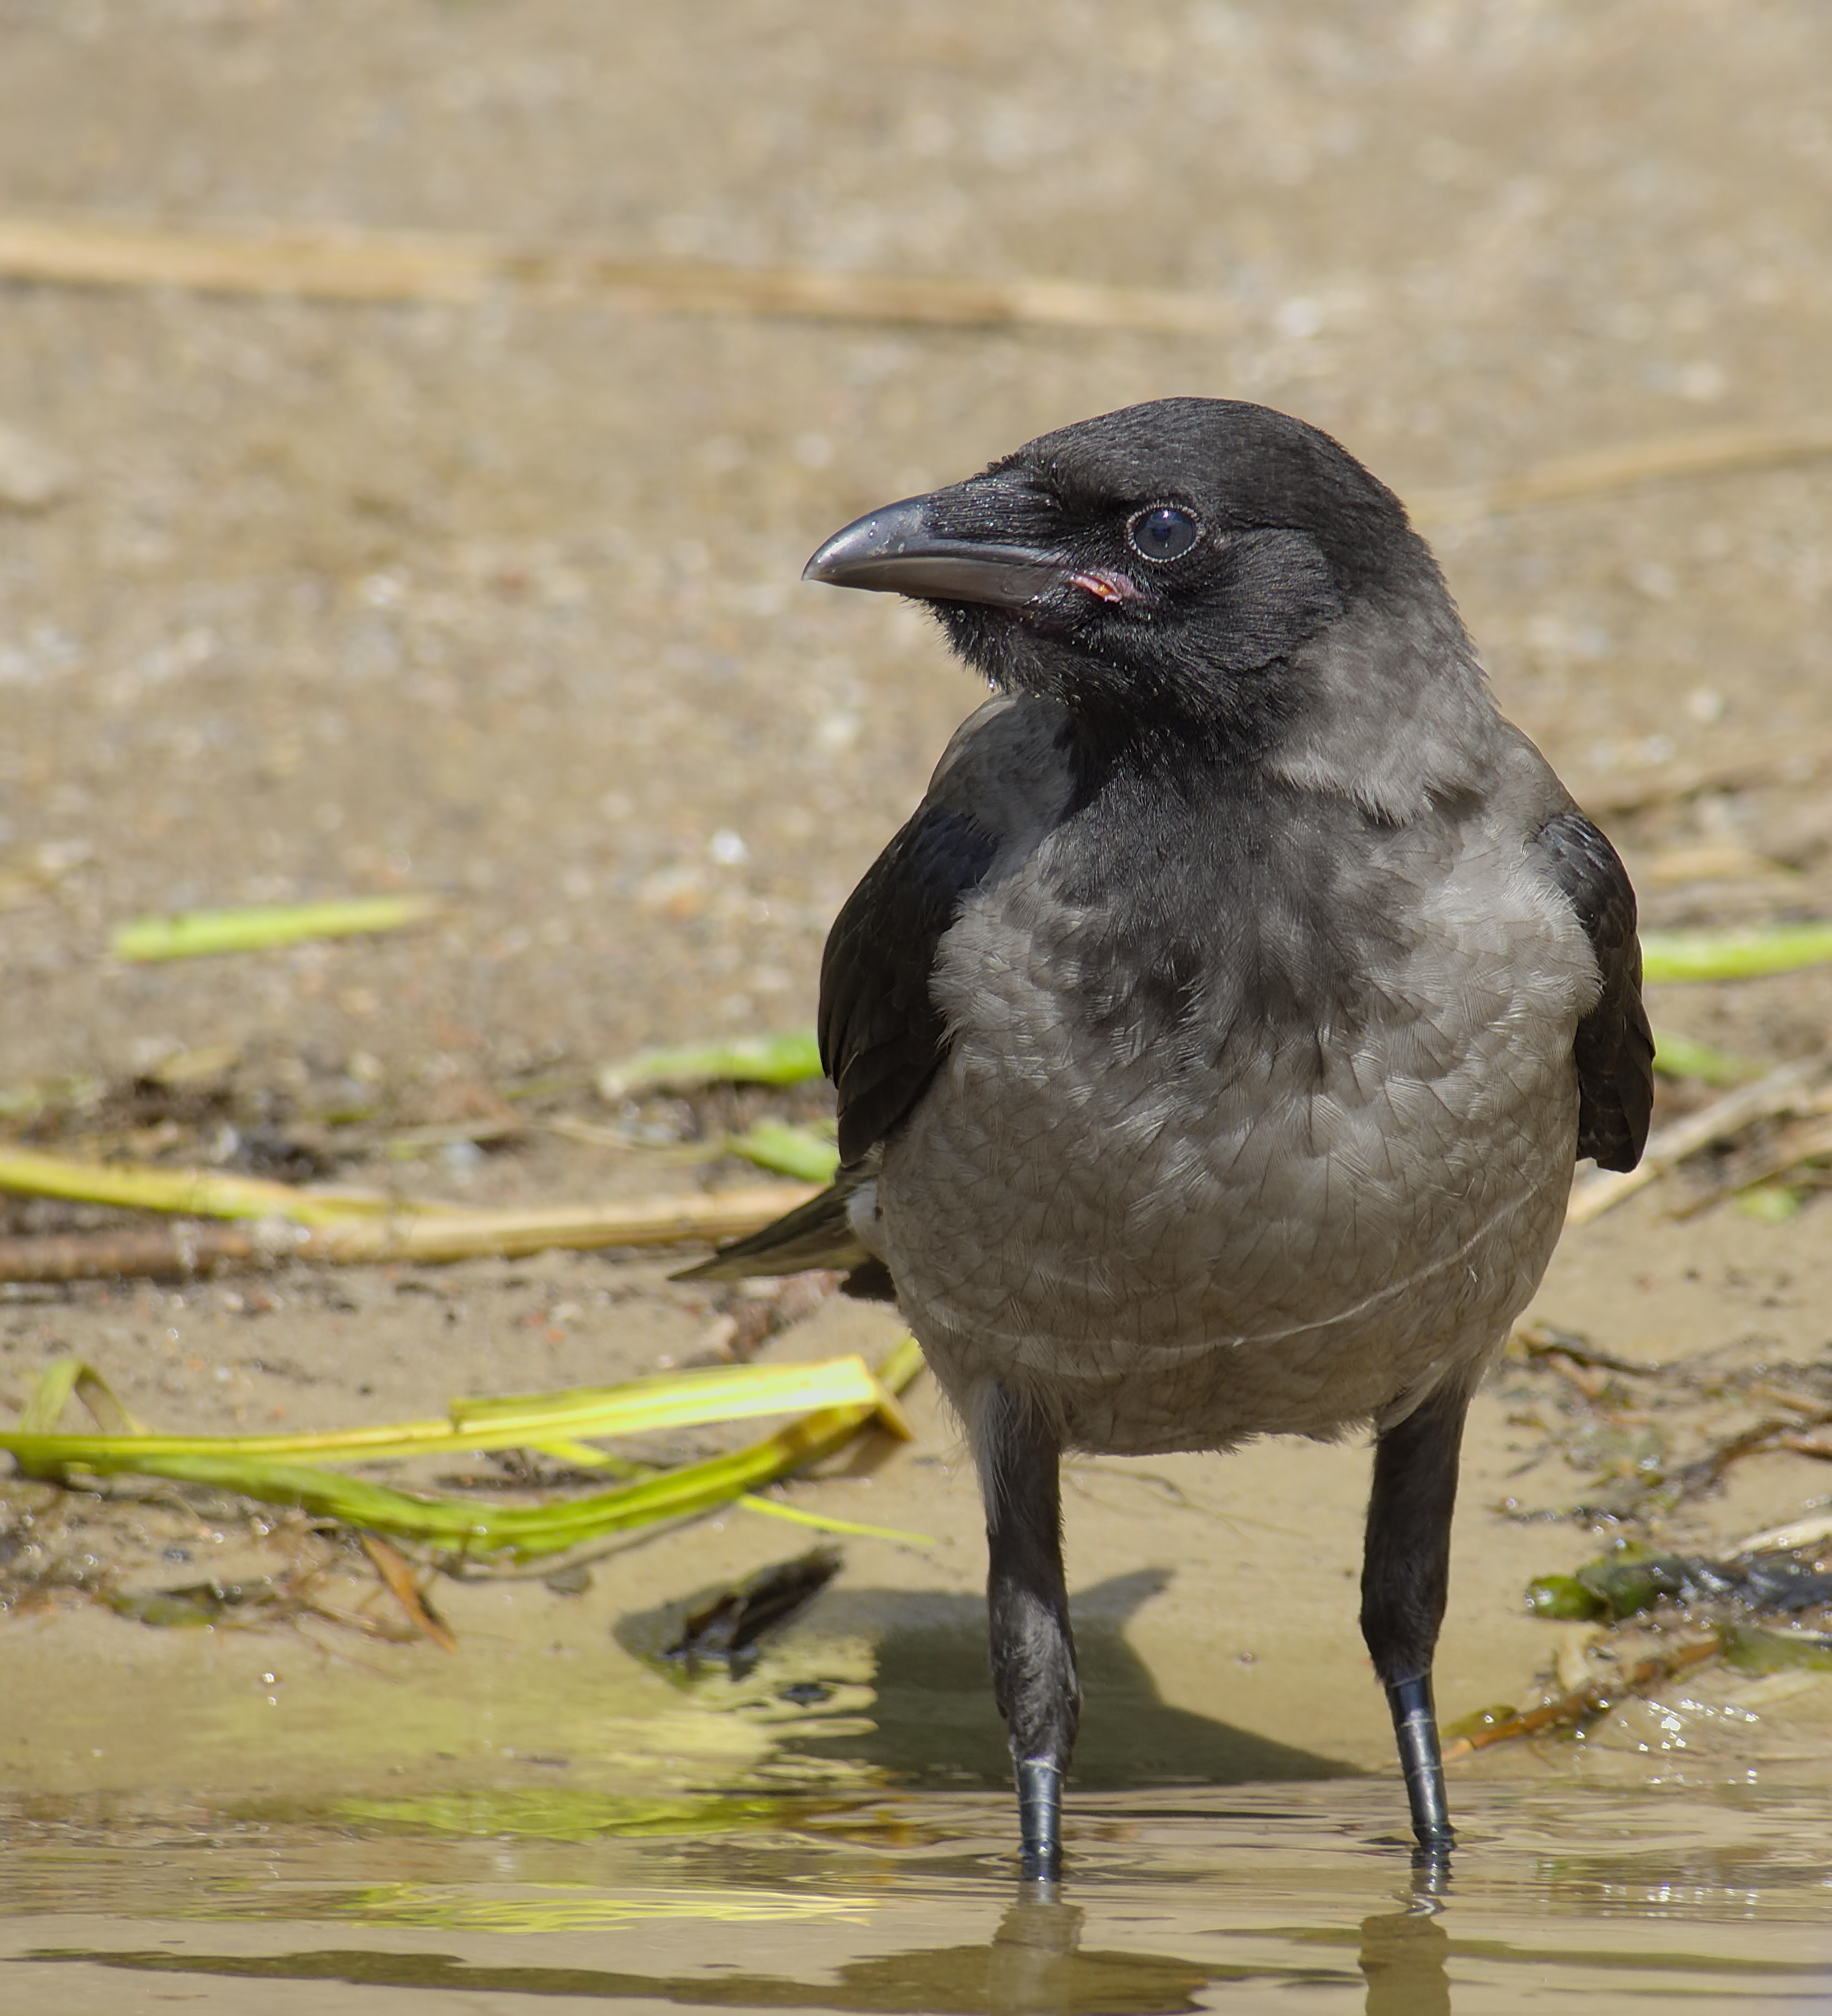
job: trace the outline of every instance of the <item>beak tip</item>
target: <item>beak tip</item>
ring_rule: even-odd
[[[1027,604],[1060,578],[1064,563],[1059,556],[1017,545],[938,533],[933,524],[932,497],[919,495],[880,508],[836,532],[809,558],[801,578],[845,588],[899,594],[920,600],[974,603],[1016,607]]]
[[[801,579],[836,586],[876,589],[891,588],[892,583],[879,578],[887,559],[894,560],[921,531],[920,512],[928,500],[918,498],[869,513],[830,536],[812,554],[803,568]]]

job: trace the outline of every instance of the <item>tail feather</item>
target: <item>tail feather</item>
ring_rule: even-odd
[[[849,1200],[859,1185],[861,1172],[843,1172],[839,1181],[804,1204],[755,1233],[720,1247],[710,1258],[669,1277],[683,1282],[732,1281],[761,1276],[787,1275],[816,1269],[849,1271],[875,1265],[874,1258],[854,1233],[847,1213]]]

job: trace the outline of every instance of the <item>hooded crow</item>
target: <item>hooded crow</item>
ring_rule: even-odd
[[[892,1294],[970,1434],[987,1515],[992,1677],[1017,1771],[1025,1875],[1051,1878],[1081,1700],[1060,1554],[1060,1454],[1229,1449],[1256,1435],[1375,1436],[1360,1623],[1391,1708],[1420,1852],[1441,1860],[1452,1845],[1431,1686],[1468,1398],[1549,1263],[1578,1157],[1632,1168],[1649,1124],[1653,1045],[1642,1005],[1634,896],[1620,861],[1527,738],[1499,715],[1435,563],[1397,499],[1334,441],[1299,420],[1239,401],[1179,398],[1132,407],[1045,435],[962,483],[870,513],[821,546],[806,577],[925,601],[995,693],[954,735],[920,805],[863,878],[828,938],[820,981],[821,1055],[837,1091],[840,1176],[813,1203],[692,1271],[700,1279],[848,1265]]]

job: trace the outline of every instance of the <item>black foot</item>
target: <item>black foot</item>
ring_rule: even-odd
[[[1060,1877],[1061,1864],[1060,1827],[1061,1772],[1055,1764],[1042,1759],[1028,1759],[1016,1763],[1016,1774],[1021,1836],[1020,1881],[1053,1883]]]
[[[1447,1862],[1456,1838],[1449,1816],[1438,1737],[1428,1676],[1393,1683],[1387,1692],[1420,1861]]]

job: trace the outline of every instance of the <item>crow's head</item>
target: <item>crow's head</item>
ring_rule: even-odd
[[[899,592],[931,603],[959,653],[997,686],[1060,700],[1100,736],[1265,740],[1305,708],[1304,646],[1355,611],[1431,603],[1456,626],[1434,563],[1395,497],[1333,440],[1297,419],[1244,402],[1180,398],[1128,408],[1042,436],[965,482],[885,507],[837,532],[808,562],[806,577],[836,585]]]

